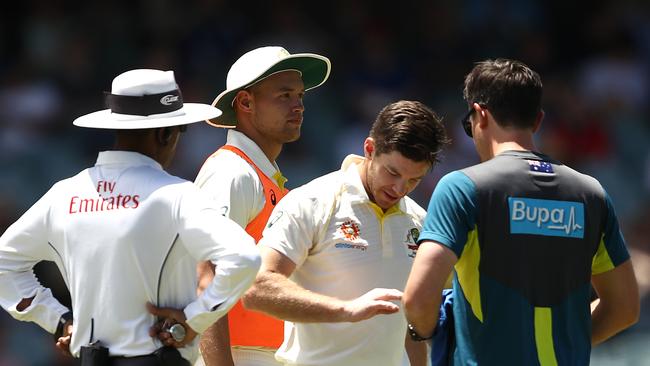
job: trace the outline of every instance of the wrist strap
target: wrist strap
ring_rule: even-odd
[[[415,328],[410,322],[407,326],[408,333],[410,337],[413,341],[419,342],[428,340],[433,338],[433,334],[429,337],[421,337],[417,332]]]

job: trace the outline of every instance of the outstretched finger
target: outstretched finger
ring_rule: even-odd
[[[153,315],[159,318],[163,318],[172,320],[178,322],[184,322],[184,314],[180,311],[178,309],[162,307],[158,307],[148,302],[146,305],[148,311]]]
[[[373,292],[373,298],[376,300],[384,300],[388,301],[393,300],[401,300],[403,293],[400,291],[396,289],[374,289]]]
[[[400,308],[399,306],[393,303],[386,301],[377,301],[376,306],[377,313],[382,314],[392,314],[397,312],[401,309]]]
[[[167,317],[169,316],[169,312],[166,308],[158,307],[147,301],[146,306],[146,307],[149,313],[158,317],[162,318]]]

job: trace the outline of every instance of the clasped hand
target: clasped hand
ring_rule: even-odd
[[[149,333],[151,337],[157,338],[166,346],[170,346],[180,348],[192,342],[197,335],[197,333],[187,324],[184,312],[178,309],[158,307],[150,303],[147,303],[147,309],[151,314],[156,316],[159,320],[150,328]],[[168,330],[170,326],[177,323],[182,325],[185,329],[186,335],[181,341],[176,341],[169,332]]]

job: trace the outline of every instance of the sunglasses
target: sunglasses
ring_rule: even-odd
[[[461,120],[461,124],[467,136],[471,138],[473,137],[471,122],[470,118],[475,111],[474,107],[470,107],[470,108]],[[487,106],[483,104],[479,104],[480,107],[487,110]],[[473,103],[470,104],[473,105]]]

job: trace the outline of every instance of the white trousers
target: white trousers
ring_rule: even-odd
[[[282,366],[285,365],[276,361],[274,355],[276,350],[268,348],[238,347],[233,347],[231,350],[235,366]],[[402,362],[402,366],[409,366],[410,364],[405,351]],[[200,356],[194,366],[205,366],[203,359]],[[430,359],[428,356],[427,364],[430,365]],[[428,348],[427,356],[429,355],[430,349]]]
[[[276,361],[274,355],[276,350],[268,348],[242,347],[232,347],[231,350],[235,366],[282,366],[283,364]],[[194,366],[205,366],[204,360],[200,356]]]

